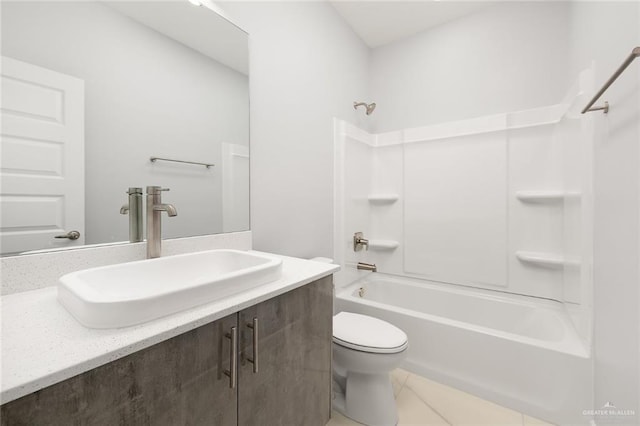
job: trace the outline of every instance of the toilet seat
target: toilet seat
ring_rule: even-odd
[[[363,352],[386,354],[398,353],[404,351],[408,345],[407,335],[401,330],[388,322],[368,316],[349,312],[341,312],[333,317],[333,342],[343,347]]]

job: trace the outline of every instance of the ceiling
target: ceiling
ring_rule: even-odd
[[[368,46],[372,48],[382,46],[421,32],[431,28],[491,6],[498,2],[484,1],[432,0],[412,1],[405,1],[329,0],[331,4]]]
[[[207,7],[197,7],[184,0],[170,0],[166,1],[113,1],[104,4],[109,7],[131,18],[140,23],[165,35],[247,76],[249,71],[248,56],[248,37],[246,33]]]

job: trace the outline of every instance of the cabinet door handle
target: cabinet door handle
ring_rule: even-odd
[[[225,334],[226,338],[230,339],[230,369],[224,371],[224,374],[229,377],[229,384],[231,389],[234,389],[236,387],[237,379],[237,327],[231,327],[230,332]]]
[[[254,317],[252,322],[245,325],[252,330],[253,334],[253,358],[247,358],[247,361],[253,364],[253,373],[258,373],[258,340],[259,336],[258,327],[258,318]]]

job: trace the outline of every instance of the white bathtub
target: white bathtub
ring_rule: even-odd
[[[558,424],[587,424],[589,419],[582,413],[591,407],[592,362],[588,351],[580,340],[563,305],[554,301],[455,286],[374,273],[365,278],[336,291],[336,310],[362,313],[383,319],[403,329],[409,337],[409,352],[404,367],[410,371],[452,386],[513,409]]]

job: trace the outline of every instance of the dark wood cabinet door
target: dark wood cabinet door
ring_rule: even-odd
[[[240,358],[238,388],[238,426],[323,426],[329,421],[331,402],[331,357],[333,288],[332,277],[330,276],[241,311],[239,315],[240,343]],[[255,317],[258,321],[258,372],[253,371],[254,365],[249,361],[253,356],[253,330],[249,326]]]
[[[232,327],[237,325],[237,313],[168,340],[3,405],[0,418],[2,426],[79,425],[133,425],[137,426],[156,425],[232,426],[237,424],[237,389],[230,389],[228,377],[224,375],[224,370],[229,369],[230,341],[224,336]]]

